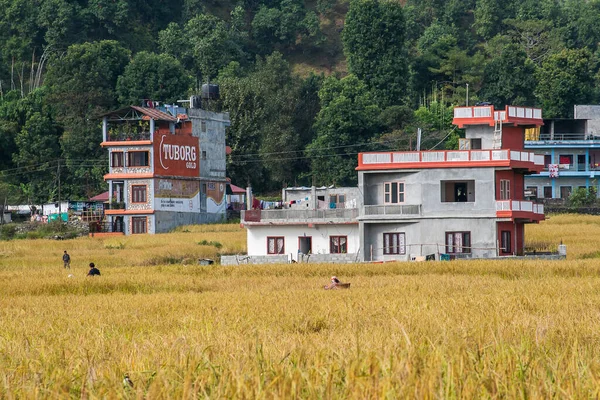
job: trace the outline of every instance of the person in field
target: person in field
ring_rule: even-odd
[[[62,257],[65,269],[70,269],[70,264],[71,260],[70,256],[65,249],[63,256]]]
[[[99,276],[101,275],[100,271],[96,268],[94,263],[90,263],[89,265],[90,269],[87,275],[88,276]]]
[[[325,290],[338,289],[340,286],[345,285],[335,276],[333,276],[332,275],[330,284],[324,287]]]

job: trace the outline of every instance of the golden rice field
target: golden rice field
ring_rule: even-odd
[[[87,238],[65,241],[44,240],[0,242],[0,398],[153,399],[178,398],[275,399],[302,398],[346,399],[397,398],[598,398],[600,394],[600,216],[553,216],[549,221],[527,228],[528,243],[557,243],[562,240],[569,247],[567,261],[515,260],[337,265],[197,266],[198,258],[245,251],[245,232],[236,225],[193,226],[172,234],[104,239]],[[351,290],[322,291],[331,274],[352,283]],[[102,277],[85,278],[88,263],[93,260],[102,272]],[[71,272],[63,270],[61,256],[66,248],[74,260]],[[134,388],[122,385],[125,372],[132,378]]]

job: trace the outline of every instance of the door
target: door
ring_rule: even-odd
[[[577,170],[580,171],[585,171],[586,169],[586,160],[585,162],[586,156],[584,155],[578,155],[577,158]]]
[[[299,254],[311,254],[312,252],[312,237],[303,236],[299,237],[298,236],[299,246]]]
[[[454,192],[455,202],[467,202],[467,183],[465,182],[456,182],[455,185]]]

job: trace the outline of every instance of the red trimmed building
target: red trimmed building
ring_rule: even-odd
[[[176,106],[154,107],[154,103],[149,103],[152,107],[129,106],[103,115],[103,140],[101,144],[109,153],[109,173],[104,176],[109,185],[109,209],[105,211],[105,221],[100,230],[105,233],[128,234],[167,232],[180,225],[214,222],[224,219],[226,214],[225,188],[227,184],[225,173],[226,154],[225,131],[230,124],[228,114],[212,112],[196,108],[184,108]]]
[[[474,258],[524,254],[524,224],[536,223],[544,219],[543,205],[527,200],[524,196],[524,176],[541,172],[544,167],[543,157],[524,150],[525,129],[542,126],[541,109],[508,106],[503,110],[495,110],[493,106],[455,107],[453,123],[466,131],[466,138],[460,140],[460,149],[455,151],[383,152],[359,154],[359,187],[364,196],[359,220],[361,243],[364,261],[381,261],[437,254]]]

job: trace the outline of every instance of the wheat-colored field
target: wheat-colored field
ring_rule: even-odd
[[[568,261],[515,260],[335,265],[298,264],[267,266],[199,266],[196,259],[245,251],[245,232],[237,225],[190,226],[170,234],[103,239],[87,238],[65,241],[44,240],[0,242],[0,398],[88,398],[341,398],[598,398],[600,389],[600,216],[554,216],[544,223],[527,227],[527,242],[552,248],[562,240],[568,246]],[[322,291],[331,274],[353,283],[351,290]],[[102,277],[86,278],[87,264],[93,260],[102,272]],[[64,249],[72,255],[72,270],[64,271],[60,258]],[[123,374],[128,373],[135,387],[123,386]]]

